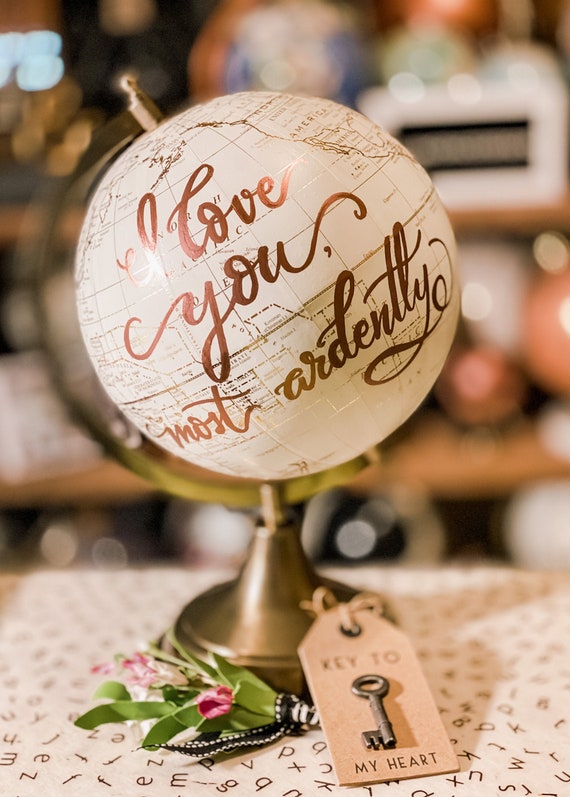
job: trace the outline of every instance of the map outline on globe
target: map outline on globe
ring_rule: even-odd
[[[175,456],[220,473],[262,479],[287,479],[333,467],[357,456],[392,432],[417,408],[435,380],[451,344],[458,312],[458,287],[454,272],[455,244],[448,218],[426,173],[398,142],[357,112],[327,100],[261,92],[244,92],[194,106],[140,137],[105,173],[93,196],[81,234],[76,261],[77,300],[81,327],[94,367],[115,405],[151,439]],[[166,421],[161,396],[168,393],[176,414]],[[369,392],[385,390],[383,400],[362,399],[362,381]],[[159,370],[165,363],[174,366],[168,386]],[[390,404],[389,422],[379,415]],[[178,345],[185,349],[186,361],[182,362]],[[126,194],[125,181],[134,183]]]

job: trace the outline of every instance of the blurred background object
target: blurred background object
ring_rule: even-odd
[[[517,566],[529,569],[546,570],[570,570],[570,480],[546,481],[517,490],[509,501],[505,511],[503,528],[504,544],[510,560]]]
[[[0,478],[7,483],[16,483],[26,478],[33,478],[47,473],[65,475],[73,472],[76,467],[83,467],[97,461],[103,454],[95,441],[80,432],[70,419],[64,405],[53,389],[48,368],[44,359],[39,352],[30,351],[6,355],[0,358],[0,404],[3,408],[0,417],[0,436],[2,443],[0,450]]]
[[[546,391],[556,396],[570,398],[570,257],[560,269],[539,272],[529,289],[524,310],[524,323],[521,330],[521,340],[526,366],[534,381]]]
[[[305,509],[302,530],[302,540],[306,551],[312,561],[320,563],[354,565],[370,562],[381,564],[399,563],[416,564],[431,564],[443,561],[447,552],[445,529],[428,496],[420,490],[396,486],[389,490],[378,489],[370,494],[363,494],[344,488],[338,488],[322,492],[308,501]]]
[[[296,511],[320,520],[304,543],[315,561],[398,563],[486,557],[529,566],[567,566],[570,469],[570,226],[568,104],[570,69],[570,2],[564,0],[268,0],[0,0],[0,394],[3,399],[3,444],[0,459],[0,566],[82,564],[113,567],[174,557],[190,562],[235,565],[248,543],[249,517],[230,509],[173,502],[110,463],[67,409],[51,383],[34,308],[34,261],[45,205],[91,143],[93,133],[125,107],[117,80],[128,69],[166,115],[216,94],[259,88],[317,94],[357,107],[394,132],[425,163],[448,205],[458,238],[462,287],[462,322],[453,351],[432,393],[406,427],[385,445],[383,459],[345,489],[324,494]],[[51,301],[64,334],[75,335],[70,281],[63,279],[51,285]],[[64,270],[79,230],[79,219],[70,217],[63,225],[59,256]],[[70,369],[77,363],[70,340]]]
[[[261,2],[222,0],[200,35],[191,53],[189,61],[189,86],[192,97],[200,101],[224,94],[248,90],[282,91],[329,98],[353,107],[357,97],[367,80],[367,64],[360,4],[351,4],[334,0],[282,0],[278,2]]]

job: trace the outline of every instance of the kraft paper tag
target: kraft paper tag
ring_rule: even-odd
[[[346,618],[338,605],[319,614],[300,645],[299,654],[313,701],[317,707],[339,785],[351,786],[455,772],[459,770],[459,765],[418,660],[407,636],[389,621],[367,609],[356,611],[351,615],[355,636],[344,633],[341,627]],[[363,732],[378,731],[378,725],[368,698],[359,696],[353,692],[354,681],[364,676],[380,676],[389,680],[389,691],[382,701],[395,738],[395,746],[369,749],[362,737]]]

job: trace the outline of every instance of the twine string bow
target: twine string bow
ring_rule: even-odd
[[[301,601],[301,608],[316,617],[332,609],[336,609],[340,617],[340,627],[342,632],[349,636],[356,636],[361,633],[361,629],[355,617],[358,612],[365,610],[369,610],[380,616],[384,615],[385,611],[383,599],[376,593],[365,591],[357,593],[348,602],[339,602],[330,589],[324,586],[320,586],[315,589],[311,600]]]

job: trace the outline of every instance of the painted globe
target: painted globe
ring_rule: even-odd
[[[221,474],[265,480],[281,480],[323,471],[362,454],[401,425],[425,398],[439,373],[452,342],[458,313],[458,281],[455,270],[455,242],[449,220],[425,171],[397,141],[364,116],[332,101],[277,93],[247,92],[221,97],[182,112],[136,140],[104,174],[90,201],[78,244],[75,273],[80,327],[95,370],[113,402],[152,442],[178,458]]]

